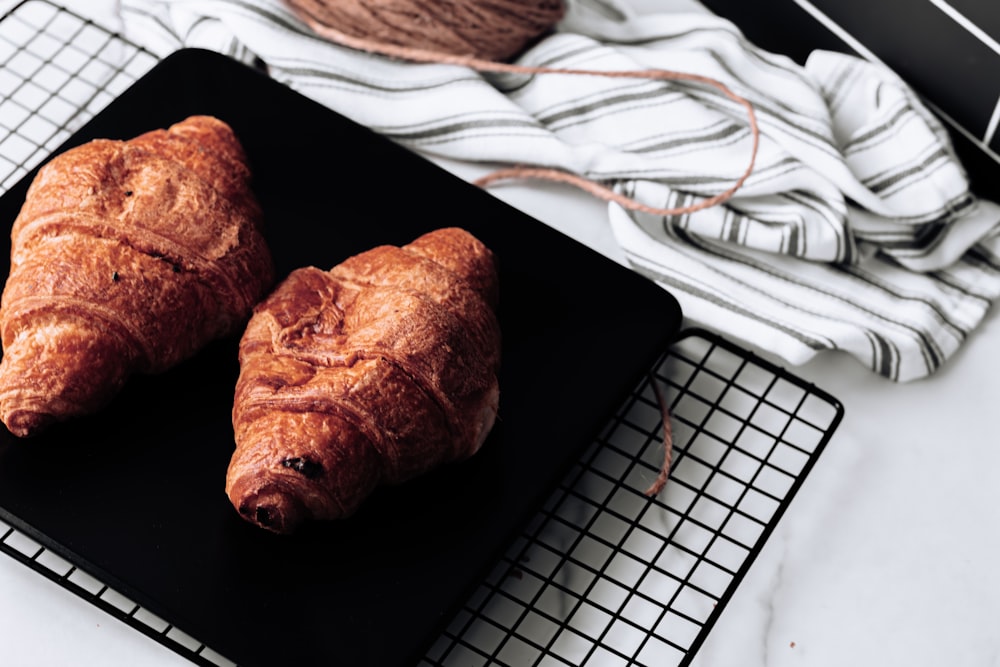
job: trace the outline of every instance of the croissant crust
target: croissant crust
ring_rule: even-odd
[[[310,266],[293,272],[255,311],[240,343],[241,373],[236,387],[233,415],[236,446],[228,471],[226,490],[235,508],[248,520],[274,532],[288,533],[307,520],[330,520],[350,516],[379,484],[397,484],[448,462],[464,459],[478,450],[494,424],[499,397],[500,330],[495,311],[498,293],[495,257],[478,239],[460,228],[435,230],[402,247],[380,246],[348,259],[328,272]]]
[[[157,373],[185,360],[211,340],[241,332],[254,305],[272,284],[275,272],[261,231],[262,213],[250,186],[251,172],[243,149],[229,125],[209,116],[193,116],[177,124],[124,141],[98,139],[62,153],[40,169],[13,224],[10,274],[0,299],[0,337],[5,351],[0,366],[0,418],[16,436],[32,436],[52,422],[97,411],[106,404],[134,372]]]

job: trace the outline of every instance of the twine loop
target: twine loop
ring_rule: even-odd
[[[499,169],[473,182],[483,188],[501,180],[536,179],[567,184],[630,210],[661,216],[685,215],[721,204],[732,198],[753,172],[760,142],[760,133],[753,104],[716,79],[684,72],[660,69],[626,70],[600,70],[527,66],[506,62],[552,29],[564,13],[562,0],[534,2],[527,0],[449,0],[445,2],[413,0],[285,0],[297,15],[319,36],[340,46],[416,63],[459,65],[483,72],[500,73],[592,76],[691,82],[716,88],[728,98],[745,109],[752,141],[747,167],[727,190],[689,205],[671,208],[653,207],[621,194],[601,182],[560,169],[520,166]]]

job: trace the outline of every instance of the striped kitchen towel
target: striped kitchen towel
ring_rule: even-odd
[[[766,349],[797,365],[823,350],[845,350],[877,374],[900,382],[928,376],[941,366],[976,329],[1000,293],[1000,205],[974,197],[943,127],[900,78],[880,66],[843,53],[815,52],[804,65],[755,47],[733,24],[697,6],[689,10],[637,15],[621,0],[569,0],[567,15],[554,32],[518,58],[518,64],[556,68],[630,70],[656,68],[702,75],[719,81],[754,104],[762,136],[754,172],[731,201],[692,214],[667,216],[638,213],[609,203],[608,224],[630,265],[674,293],[689,320]],[[316,37],[278,0],[121,0],[122,22],[128,37],[163,56],[181,46],[209,48],[248,62],[264,62],[273,78],[418,152],[465,161],[555,167],[601,182],[649,206],[673,209],[727,190],[746,168],[752,145],[745,109],[715,89],[697,83],[559,75],[487,74],[452,65],[409,63],[342,48]]]

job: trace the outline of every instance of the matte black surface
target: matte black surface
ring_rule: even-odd
[[[314,526],[293,537],[272,536],[240,520],[224,495],[224,475],[233,444],[230,411],[237,372],[236,339],[214,343],[192,360],[160,376],[134,378],[115,402],[99,415],[66,423],[35,440],[19,441],[0,429],[0,517],[240,665],[409,665],[415,662],[567,468],[674,337],[682,318],[676,301],[661,288],[383,138],[356,125],[243,65],[207,51],[185,50],[168,57],[57,151],[95,137],[127,138],[196,114],[213,114],[232,125],[250,157],[279,276],[308,263],[327,269],[347,256],[381,243],[402,244],[432,227],[463,225],[496,251],[501,267],[501,323],[504,337],[500,421],[479,455],[397,488],[380,490],[352,520]],[[0,200],[0,224],[9,227],[20,208],[31,173]],[[1,275],[8,272],[9,234],[0,243]]]

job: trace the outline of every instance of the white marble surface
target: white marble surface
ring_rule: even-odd
[[[883,381],[847,357],[831,353],[793,371],[841,399],[847,411],[843,422],[696,658],[696,665],[755,667],[874,665],[885,666],[1000,666],[1000,569],[1000,500],[997,398],[1000,394],[1000,317],[996,308],[947,366],[928,379],[903,385]],[[0,665],[106,665],[184,665],[190,663],[8,558],[0,556]],[[606,225],[603,205],[573,191],[553,186],[497,186],[493,193],[615,259],[619,257]],[[71,0],[64,3],[84,15],[114,21],[114,0]],[[447,165],[467,177],[479,172],[467,166]],[[0,13],[16,3],[2,0]]]

